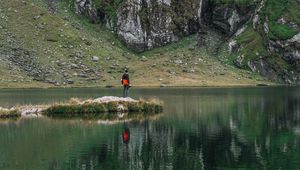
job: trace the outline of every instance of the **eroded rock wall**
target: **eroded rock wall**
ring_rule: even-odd
[[[127,47],[135,51],[140,52],[165,45],[172,42],[176,41],[182,37],[198,32],[202,42],[198,44],[205,44],[206,34],[204,28],[213,29],[222,33],[228,37],[234,37],[246,30],[246,25],[253,28],[262,38],[268,53],[278,55],[288,63],[296,68],[300,65],[300,38],[299,34],[295,35],[292,39],[281,41],[273,41],[268,38],[269,31],[268,22],[263,12],[267,0],[253,0],[253,2],[242,4],[216,0],[114,0],[75,0],[76,12],[88,17],[95,22],[102,22],[110,29],[114,31],[123,40]],[[257,57],[251,61],[245,63],[250,70],[257,72],[274,81],[279,79],[275,76],[280,74],[289,75],[287,71],[282,71],[277,69],[266,60]],[[229,43],[232,52],[237,52],[243,46],[237,47],[233,45],[237,45],[236,40]],[[297,30],[300,30],[300,26],[294,23],[288,24]],[[106,11],[107,7],[113,7],[114,11]],[[102,8],[100,9],[95,6],[101,2]],[[277,22],[284,22],[283,19]]]
[[[246,6],[242,8],[235,6],[229,6],[218,4],[213,0],[129,0],[124,0],[116,7],[116,18],[111,18],[107,11],[99,10],[94,4],[105,1],[104,5],[108,5],[112,6],[117,5],[111,0],[75,0],[76,12],[88,17],[93,21],[100,20],[106,24],[108,28],[114,30],[130,49],[140,52],[157,47],[159,47],[178,40],[180,38],[187,35],[193,34],[201,30],[201,25],[207,25],[229,36],[233,35],[239,28],[253,17],[255,6]]]
[[[76,0],[75,2],[76,12],[88,17],[93,21],[99,20],[107,25],[107,27],[115,31],[130,49],[140,52],[167,44],[176,41],[181,37],[195,33],[199,30],[201,20],[202,4],[207,0],[185,0],[181,1],[173,0],[125,0],[117,7],[116,14],[116,18],[112,18],[103,11],[96,9],[96,2],[101,0]],[[113,5],[112,1],[111,3],[106,3]],[[115,19],[116,23],[113,23]]]
[[[184,1],[164,0],[128,0],[118,9],[117,33],[121,39],[123,39],[129,48],[133,49],[139,52],[149,49],[162,46],[171,42],[177,41],[181,37],[185,35],[189,35],[193,33],[196,33],[199,28],[199,23],[200,19],[198,13],[200,9],[200,2],[203,0],[188,0]]]

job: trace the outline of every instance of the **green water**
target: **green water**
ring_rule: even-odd
[[[154,96],[158,97],[165,102],[163,115],[146,119],[124,123],[106,124],[97,121],[49,119],[45,118],[28,118],[15,121],[0,121],[0,169],[7,170],[43,170],[78,169],[82,170],[101,169],[180,169],[274,169],[291,170],[300,168],[300,88],[294,87],[269,87],[267,88],[214,88],[174,89],[132,89],[129,94],[135,98],[150,98]],[[43,104],[66,100],[72,97],[87,98],[108,95],[121,95],[121,89],[61,89],[35,90],[0,90],[0,106],[5,107],[24,104]],[[130,139],[128,143],[124,143],[122,135],[126,126],[130,132]]]

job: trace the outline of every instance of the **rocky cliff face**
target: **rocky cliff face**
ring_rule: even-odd
[[[290,13],[288,10],[292,5],[294,9],[300,9],[300,5],[298,1],[289,1],[282,4],[276,4],[275,8],[273,3],[277,1],[260,0],[253,14],[252,19],[248,21],[248,33],[252,31],[254,34],[248,34],[254,36],[251,38],[243,37],[241,46],[237,47],[239,45],[234,43],[236,41],[231,41],[230,48],[241,54],[237,59],[236,65],[240,67],[248,68],[254,72],[257,72],[271,80],[290,84],[300,83],[299,69],[300,63],[300,28],[299,21],[294,22],[290,14],[295,16],[297,15],[294,10]],[[237,36],[236,37],[232,37],[232,39],[242,39]],[[245,32],[245,35],[247,35],[247,31],[243,30],[239,33]],[[271,13],[276,13],[275,18]],[[278,12],[278,9],[283,10]],[[277,6],[282,5],[281,8]],[[286,11],[288,12],[281,12]]]
[[[120,38],[124,40],[128,47],[134,50],[139,52],[157,47],[162,46],[171,42],[176,41],[181,37],[185,35],[189,35],[193,33],[196,33],[199,28],[201,6],[202,0],[191,0],[184,2],[176,2],[169,0],[127,0],[119,9],[117,15],[117,33]]]
[[[76,0],[74,4],[75,5],[76,13],[79,14],[83,15],[87,17],[94,22],[98,22],[96,21],[100,19],[99,17],[99,13],[98,15],[97,10],[92,0]]]
[[[114,18],[109,18],[105,11],[98,12],[98,16],[98,17],[94,15],[94,11],[97,11],[95,6],[91,5],[95,0],[75,0],[76,11],[88,17],[92,20],[96,18],[101,18],[99,15],[104,15],[102,22],[105,22],[110,29],[115,30],[118,35],[126,44],[130,48],[136,51],[140,52],[167,44],[176,41],[183,36],[192,34],[197,32],[200,28],[202,5],[204,0],[187,0],[183,1],[161,0],[126,0],[121,3],[116,12],[116,23],[112,24]]]
[[[114,18],[110,18],[106,11],[97,11],[95,2],[101,0],[75,0],[76,12],[88,17],[95,22],[98,20],[105,23],[109,29],[115,30],[118,35],[126,44],[131,49],[140,52],[157,47],[159,47],[178,40],[180,38],[187,35],[193,34],[201,30],[201,25],[208,25],[224,33],[229,36],[233,35],[236,31],[252,17],[255,6],[247,6],[243,8],[238,8],[234,6],[225,6],[210,0],[185,0],[181,1],[167,0],[125,0],[117,6],[116,17],[116,23],[113,22]],[[107,0],[108,4],[113,6],[112,1]]]
[[[291,38],[283,40],[275,40],[269,37],[269,24],[285,24],[300,32],[300,26],[283,18],[271,22],[268,15],[264,13],[267,9],[266,4],[268,0],[244,1],[249,3],[240,4],[232,1],[208,0],[132,0],[119,0],[117,4],[112,0],[75,0],[75,6],[77,12],[89,17],[92,21],[105,23],[108,28],[115,31],[118,36],[123,40],[127,47],[135,51],[140,52],[167,44],[176,41],[184,36],[200,32],[201,36],[205,36],[205,32],[204,27],[221,32],[229,38],[234,39],[230,43],[230,49],[240,54],[237,59],[238,66],[260,73],[269,78],[275,80],[282,80],[285,82],[294,82],[300,78],[294,76],[290,77],[293,72],[300,63],[300,35],[298,34]],[[239,44],[235,42],[238,36],[244,32],[246,27],[252,27],[259,37],[255,40],[253,40],[252,45],[259,39],[262,47],[266,52],[263,56],[256,51],[257,47],[250,47],[246,44]],[[286,70],[284,71],[276,68],[276,64],[270,62],[266,56],[273,56],[278,54],[282,60],[292,66],[291,71]],[[251,55],[243,54],[243,48],[249,48],[248,51],[253,51]],[[104,10],[103,6],[112,6],[115,11]],[[96,6],[100,1],[102,4],[102,9]],[[300,1],[294,0],[298,5]],[[206,39],[204,37],[199,39]]]

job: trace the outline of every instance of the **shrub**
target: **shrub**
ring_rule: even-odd
[[[297,31],[295,29],[288,27],[290,26],[285,25],[272,22],[270,25],[270,35],[269,35],[271,39],[278,40],[276,39],[282,40],[286,40],[292,38],[296,33],[297,35]]]

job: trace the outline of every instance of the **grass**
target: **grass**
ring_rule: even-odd
[[[213,0],[218,4],[232,5],[243,6],[253,5],[255,2],[253,2],[253,0]]]
[[[265,10],[265,14],[269,20],[269,24],[270,30],[269,37],[274,40],[286,40],[292,38],[295,34],[296,36],[297,32],[295,29],[291,28],[287,25],[278,23],[279,18],[286,18],[291,22],[293,22],[300,23],[300,11],[299,13],[300,5],[294,0],[279,0],[281,1],[275,0],[267,0]]]
[[[239,45],[243,47],[238,53],[240,55],[244,55],[245,57],[244,63],[246,64],[249,60],[251,60],[255,59],[259,57],[265,57],[269,55],[268,52],[265,47],[264,41],[262,36],[250,26],[248,26],[246,30],[241,35],[237,37],[237,41]]]
[[[266,44],[267,38],[275,41],[280,40],[286,40],[291,38],[296,35],[298,31],[290,27],[286,24],[279,23],[279,19],[283,18],[286,22],[299,23],[300,14],[299,10],[300,6],[296,1],[292,0],[284,0],[280,1],[274,0],[267,0],[264,8],[261,14],[260,18],[262,23],[267,22],[270,30],[266,36],[263,30],[264,26],[261,24],[254,30],[250,24],[243,33],[236,38],[238,43],[242,48],[236,53],[231,56],[233,62],[238,55],[244,55],[243,65],[246,69],[248,61],[259,59],[263,59],[269,63],[274,70],[280,72],[284,69],[290,69],[292,66],[287,63],[278,55],[269,53],[267,49]]]
[[[15,109],[8,109],[0,107],[0,119],[13,119],[21,117],[21,112],[23,111],[27,115],[33,114],[38,115],[42,115],[50,117],[67,118],[83,118],[103,120],[108,120],[126,119],[143,118],[143,117],[156,115],[163,112],[163,103],[159,99],[141,100],[143,99],[137,100],[129,101],[117,99],[116,101],[112,100],[105,102],[96,102],[90,99],[84,101],[76,98],[73,98],[66,102],[58,104],[48,105],[41,105],[33,106],[35,105],[25,106],[20,106]],[[40,110],[35,112],[34,110]]]
[[[196,35],[191,35],[186,37],[185,37],[180,40],[180,41],[169,44],[165,46],[156,48],[152,50],[144,52],[139,54],[139,57],[143,56],[150,57],[157,55],[163,54],[167,53],[165,52],[171,53],[175,51],[181,50],[185,50],[194,45],[195,45],[196,41]]]
[[[13,119],[21,117],[21,116],[20,112],[16,109],[11,110],[5,109],[0,109],[0,119]]]
[[[62,104],[54,105],[43,111],[43,114],[52,117],[97,117],[95,118],[102,117],[107,117],[107,113],[113,113],[111,114],[125,112],[131,114],[135,113],[152,114],[157,114],[162,112],[163,108],[161,103],[150,101],[150,102],[139,100],[141,101],[135,102],[113,102],[115,101],[104,103],[94,103],[74,104],[76,103],[70,104]],[[119,108],[121,107],[122,109]]]
[[[82,61],[87,67],[104,72],[100,75],[105,79],[114,79],[113,76],[106,73],[113,61],[109,62],[104,61],[106,57],[121,60],[117,62],[124,63],[119,67],[124,67],[128,62],[121,57],[123,54],[128,52],[120,41],[117,40],[116,36],[103,28],[101,28],[101,25],[92,24],[82,17],[75,16],[70,10],[66,12],[62,10],[66,4],[60,4],[61,7],[58,13],[54,14],[50,14],[47,10],[47,8],[37,3],[33,6],[31,6],[30,0],[25,3],[16,0],[6,1],[3,5],[3,12],[9,19],[5,26],[15,36],[13,36],[16,41],[15,46],[24,49],[28,49],[35,57],[38,63],[55,69],[51,75],[51,79],[62,80],[61,73],[57,70],[63,70],[54,63],[59,60],[60,62],[71,63],[70,56],[73,55],[79,51],[84,55]],[[80,70],[70,70],[66,72],[75,80],[75,85],[79,86],[85,83],[85,79],[73,75],[77,73]],[[91,56],[99,56],[100,61],[97,63],[91,61]],[[102,80],[94,81],[94,84],[101,84],[105,85]],[[8,37],[3,37],[4,41],[1,43],[6,43],[5,40]],[[39,19],[32,19],[36,16],[40,16]],[[72,48],[66,48],[64,47],[72,46]],[[135,55],[131,53],[128,55],[132,56]],[[63,19],[67,16],[68,20]],[[17,13],[13,12],[17,9]],[[22,17],[19,16],[21,12]]]
[[[268,56],[267,59],[269,63],[270,63],[272,68],[273,68],[277,71],[279,72],[283,70],[288,70],[293,67],[292,66],[292,65],[287,64],[285,60],[284,60],[279,56],[275,54]]]
[[[289,3],[288,9],[287,7],[284,13],[284,17],[290,21],[297,23],[299,26],[300,24],[300,5],[295,1],[297,0],[291,0]]]
[[[69,9],[69,5],[67,1],[58,1],[58,8],[57,13],[49,13],[46,7],[43,0],[24,0],[25,2],[17,0],[11,0],[2,2],[0,9],[0,16],[5,15],[8,19],[7,23],[0,19],[0,24],[7,29],[0,29],[0,48],[6,48],[9,52],[11,48],[15,47],[27,50],[33,56],[33,60],[45,69],[50,71],[48,78],[62,82],[64,73],[75,82],[71,85],[61,85],[65,87],[91,87],[100,86],[104,87],[108,85],[116,86],[120,86],[119,80],[124,67],[129,67],[131,77],[133,86],[158,86],[163,83],[172,86],[211,86],[254,85],[262,82],[251,79],[248,79],[250,73],[245,73],[245,71],[221,63],[216,57],[206,50],[214,47],[214,45],[200,48],[196,46],[196,35],[189,36],[181,39],[177,42],[163,47],[137,54],[127,49],[125,45],[119,40],[115,34],[108,30],[102,24],[94,24],[88,21],[85,17],[79,16]],[[9,62],[3,59],[0,63],[0,88],[26,87],[55,87],[52,85],[36,81],[30,76],[16,65],[12,65],[12,69],[9,70]],[[99,79],[89,81],[79,76],[84,71],[86,68],[98,71]],[[86,65],[85,69],[70,69],[67,66],[75,62],[74,57],[76,53],[81,53],[83,57],[78,60],[76,64],[81,65]],[[181,59],[185,63],[181,65],[174,64],[175,59]],[[91,56],[99,56],[99,62],[91,61]],[[66,63],[66,66],[57,66],[57,60],[61,63]],[[5,34],[8,29],[12,36]],[[13,43],[6,42],[8,39],[12,39]],[[4,50],[0,49],[0,58],[2,58],[1,53]],[[115,70],[110,67],[115,65]],[[219,42],[218,38],[213,41]],[[39,16],[38,20],[33,18]],[[35,2],[33,6],[30,2]],[[72,45],[72,49],[67,47]]]
[[[105,14],[107,18],[112,20],[115,25],[117,21],[117,11],[120,6],[124,3],[124,0],[98,0],[96,1],[90,1],[92,2],[94,7],[95,7],[97,11],[100,11],[104,13],[102,14]],[[63,0],[65,3],[73,9],[74,9],[74,6],[75,0]]]
[[[294,29],[289,27],[289,26],[283,24],[279,24],[277,23],[271,22],[269,26],[270,28],[270,30],[269,37],[274,40],[286,40],[291,38],[298,33],[298,31]]]

